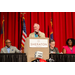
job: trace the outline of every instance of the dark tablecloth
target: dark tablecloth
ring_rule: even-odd
[[[11,54],[7,53],[0,53],[0,62],[27,62],[27,57],[25,53],[9,53]],[[51,54],[50,53],[49,58],[54,59],[55,62],[75,62],[75,54]]]
[[[11,54],[7,53],[0,53],[0,62],[27,62],[27,57],[25,53],[9,53]]]
[[[49,57],[50,58],[54,59],[56,63],[57,62],[75,62],[75,54],[50,54]]]

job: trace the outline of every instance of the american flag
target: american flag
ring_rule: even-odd
[[[25,41],[27,37],[26,27],[24,15],[23,17],[23,26],[22,37],[21,45],[21,49],[25,48],[24,47]]]

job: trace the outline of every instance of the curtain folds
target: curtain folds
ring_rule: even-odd
[[[74,30],[75,26],[75,12],[24,12],[27,14],[24,14],[26,26],[27,34],[28,37],[30,33],[33,32],[34,32],[34,31],[33,27],[34,23],[38,23],[40,26],[40,31],[44,32],[46,36],[46,37],[50,37],[50,26],[51,28],[50,20],[52,17],[53,27],[53,33],[54,39],[56,42],[56,46],[59,50],[61,53],[62,49],[62,46],[65,45],[66,45],[66,40],[69,38],[74,38],[75,40],[75,28]],[[17,47],[19,50],[21,46],[22,28],[23,28],[22,21],[22,14],[19,12],[0,12],[0,34],[1,32],[2,23],[3,17],[4,14],[5,24],[5,39],[10,39],[12,43],[12,45]],[[0,38],[0,51],[2,47],[2,41]],[[1,39],[1,34],[0,37]]]

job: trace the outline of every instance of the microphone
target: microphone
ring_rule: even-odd
[[[36,34],[39,34],[37,33],[39,32],[35,31]]]

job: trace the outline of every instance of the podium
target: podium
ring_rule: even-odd
[[[49,38],[28,38],[30,37],[26,38],[24,49],[24,53],[26,53],[27,57],[27,62],[31,62],[34,58],[35,53],[36,51],[40,51],[43,52],[43,59],[46,59],[44,60],[49,59]]]

